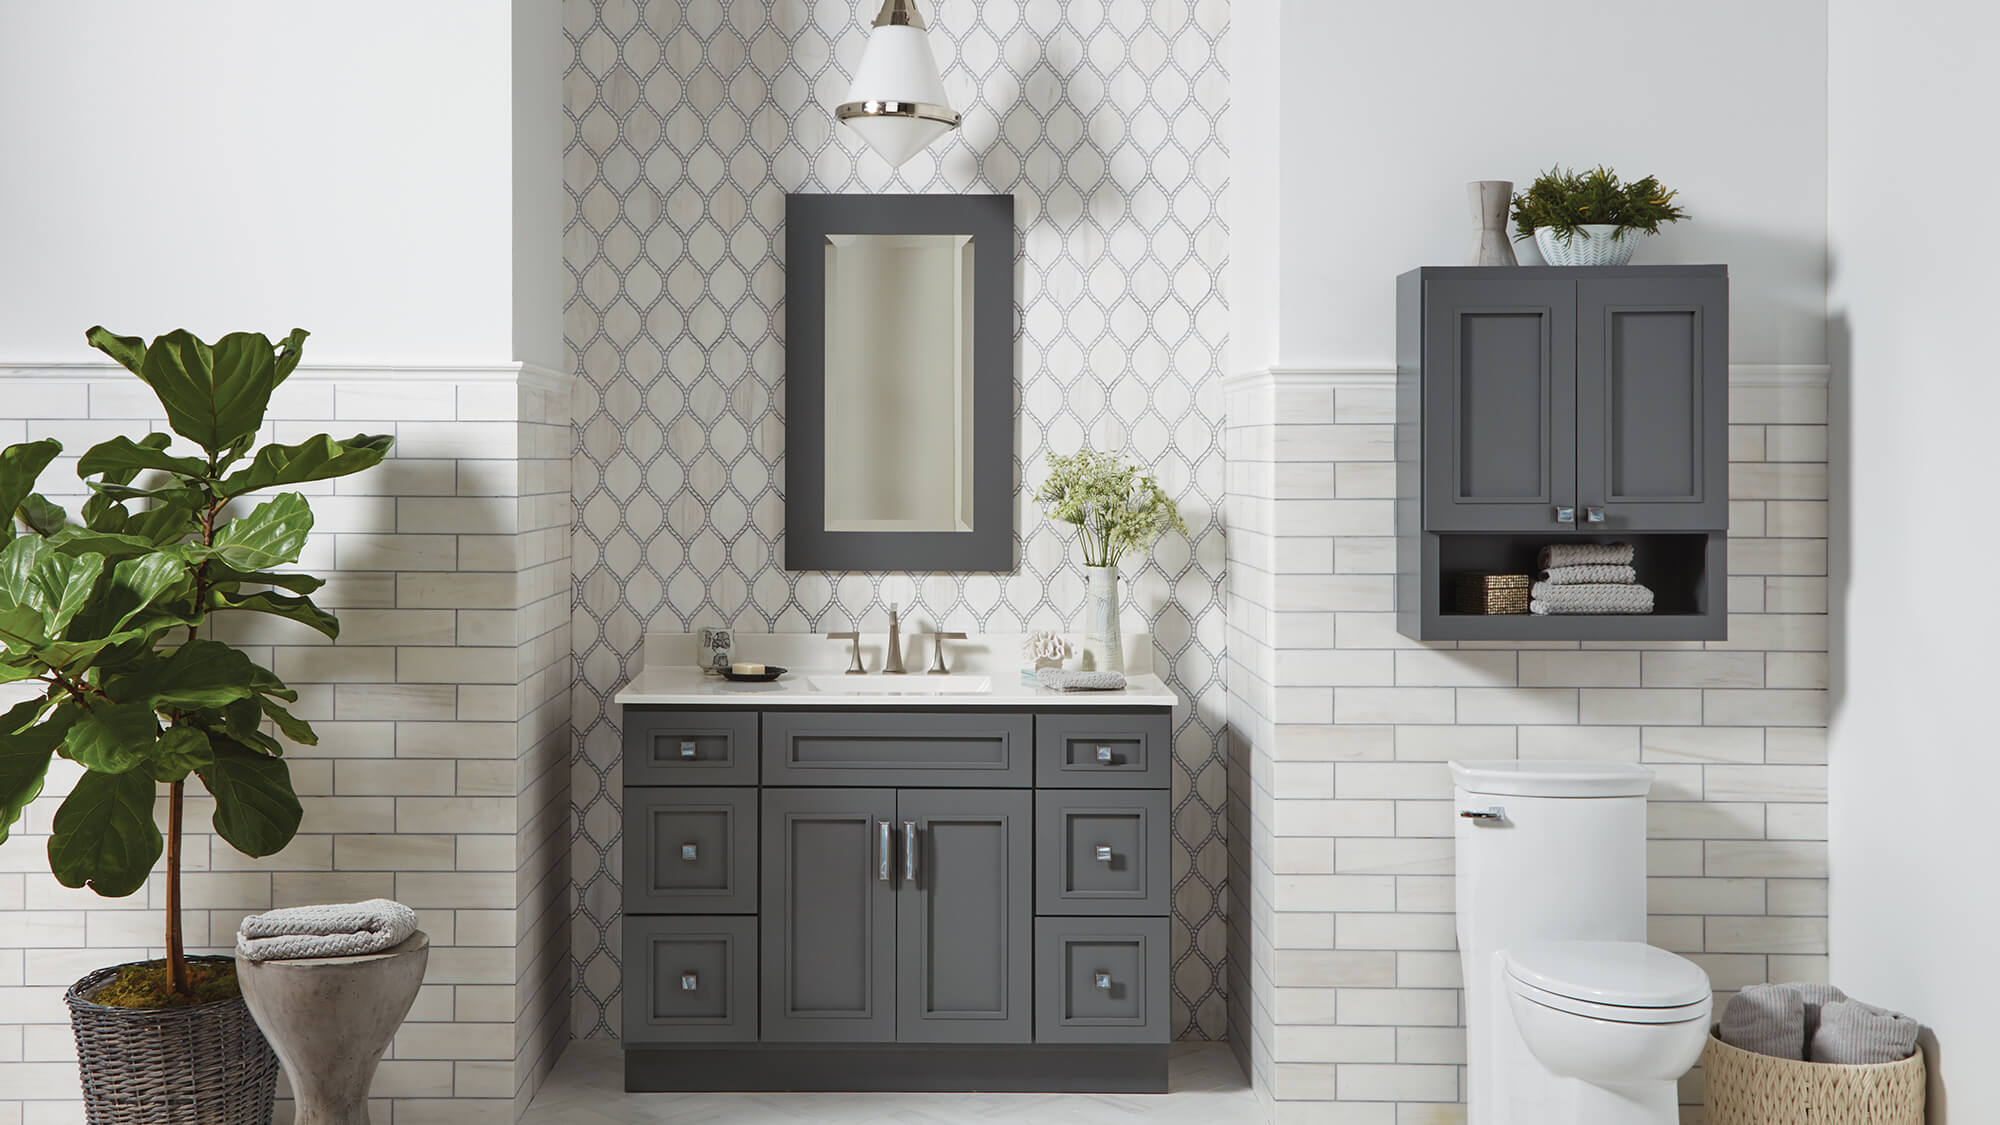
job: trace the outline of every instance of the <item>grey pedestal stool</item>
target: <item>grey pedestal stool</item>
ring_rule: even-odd
[[[377,1064],[412,1005],[423,980],[428,957],[428,936],[420,931],[398,945],[378,953],[353,956],[255,962],[237,957],[238,976],[246,1003],[280,1059],[296,1100],[295,1125],[370,1125],[366,1099]]]

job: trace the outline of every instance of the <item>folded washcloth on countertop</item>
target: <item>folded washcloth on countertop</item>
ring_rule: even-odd
[[[1628,543],[1596,544],[1592,543],[1563,543],[1544,546],[1538,554],[1538,569],[1551,570],[1562,567],[1585,565],[1631,565],[1634,559],[1633,546]]]
[[[1654,594],[1647,586],[1632,584],[1588,584],[1558,585],[1547,582],[1535,582],[1531,588],[1530,612],[1539,615],[1590,614],[1651,614],[1654,604]]]
[[[1842,999],[1820,1006],[1817,1027],[1808,1039],[1808,1058],[1811,1062],[1845,1064],[1874,1064],[1894,1062],[1908,1058],[1916,1052],[1920,1025],[1906,1016],[1857,1001]]]
[[[1583,564],[1555,567],[1541,572],[1541,580],[1554,585],[1597,584],[1634,584],[1637,580],[1636,571],[1630,565],[1598,564]]]
[[[237,953],[250,961],[350,956],[378,952],[402,943],[417,931],[417,916],[413,909],[392,900],[378,898],[355,903],[314,905],[278,909],[247,917],[242,921],[237,936]]]
[[[1126,678],[1120,673],[1112,671],[1075,671],[1059,669],[1042,669],[1035,676],[1043,687],[1063,692],[1123,690],[1127,685]]]

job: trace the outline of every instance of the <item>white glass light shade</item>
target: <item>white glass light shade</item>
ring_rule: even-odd
[[[899,166],[959,124],[960,115],[949,107],[939,70],[924,28],[907,24],[882,24],[873,28],[847,99],[836,111],[838,118],[855,129],[864,141],[893,166]]]

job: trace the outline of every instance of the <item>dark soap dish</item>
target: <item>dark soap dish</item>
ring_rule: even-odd
[[[763,673],[738,673],[728,669],[721,669],[720,674],[729,681],[743,683],[764,683],[773,682],[789,670],[783,666],[767,665]]]

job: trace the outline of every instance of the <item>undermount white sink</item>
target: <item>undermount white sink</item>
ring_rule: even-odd
[[[974,695],[989,694],[992,689],[991,679],[987,676],[908,674],[901,675],[879,674],[850,675],[844,674],[818,674],[805,677],[812,690],[829,694],[858,695]]]

